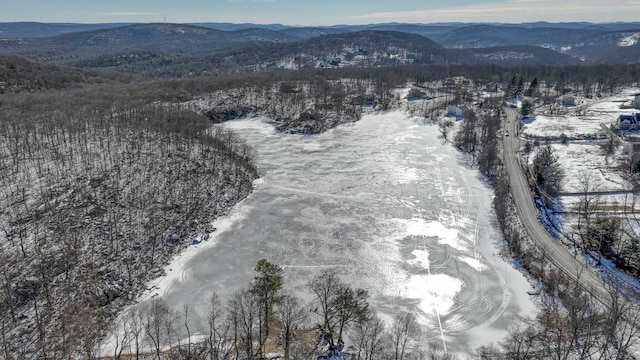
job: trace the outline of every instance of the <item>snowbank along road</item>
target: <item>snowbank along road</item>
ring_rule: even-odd
[[[609,295],[605,288],[604,283],[598,274],[585,266],[581,256],[575,257],[559,240],[552,237],[538,220],[538,211],[534,204],[529,186],[518,161],[518,151],[520,147],[520,140],[518,136],[519,113],[516,109],[506,108],[506,122],[504,139],[504,160],[510,179],[510,189],[515,202],[518,214],[529,236],[546,254],[550,262],[572,279],[577,280],[584,289],[590,292],[602,303],[606,305],[609,301]]]

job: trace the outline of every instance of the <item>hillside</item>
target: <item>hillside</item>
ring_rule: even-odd
[[[243,50],[249,53],[258,47],[261,56],[266,54],[268,61],[277,62],[287,53],[306,53],[306,48],[313,50],[311,55],[317,61],[340,55],[329,51],[321,54],[313,49],[336,50],[336,44],[329,44],[332,39],[345,41],[350,36],[357,38],[372,32],[419,35],[421,39],[395,36],[393,44],[385,44],[383,39],[369,39],[369,45],[380,40],[374,52],[381,53],[387,45],[414,50],[419,59],[408,61],[361,61],[362,64],[373,63],[380,65],[414,62],[438,63],[452,61],[442,50],[424,49],[424,37],[446,48],[455,49],[485,49],[478,54],[485,54],[492,48],[531,46],[546,48],[570,55],[584,63],[637,63],[640,56],[635,44],[640,23],[553,23],[538,22],[517,24],[449,23],[437,24],[409,24],[397,23],[362,25],[341,25],[321,27],[299,27],[274,24],[269,25],[217,23],[181,24],[158,23],[152,24],[52,24],[30,23],[0,23],[0,53],[18,55],[39,61],[59,63],[73,66],[105,68],[131,66],[130,72],[151,74],[149,67],[165,68],[158,73],[173,73],[166,68],[175,65],[186,68],[195,63],[198,72],[203,71],[202,57],[237,51],[242,63],[256,65],[256,60],[247,60]],[[499,64],[514,64],[513,59],[502,63],[503,54],[485,57]],[[549,65],[562,63],[561,58],[554,55]],[[294,42],[296,46],[277,46]],[[226,67],[236,61],[225,61]],[[406,42],[415,42],[409,47]],[[178,73],[190,73],[186,70]]]
[[[260,42],[285,41],[289,40],[286,36],[270,30],[243,30],[235,32],[229,32],[188,25],[166,24],[137,24],[122,27],[67,34],[48,38],[17,39],[1,41],[0,46],[1,52],[19,55],[41,61],[72,64],[94,58],[114,54],[138,54],[144,52],[162,53],[178,55],[182,57],[214,53],[248,46]]]
[[[94,72],[73,68],[59,66],[48,64],[38,63],[22,58],[0,54],[0,94],[7,93],[13,93],[25,91],[38,91],[52,89],[61,89],[79,85],[80,84],[105,82],[107,80]]]
[[[453,48],[480,48],[510,46],[538,46],[551,48],[555,50],[559,50],[564,47],[572,45],[580,39],[589,36],[602,33],[604,30],[586,29],[579,29],[555,27],[541,27],[533,28],[522,25],[474,25],[454,30],[439,38],[438,41],[445,46]]]
[[[0,23],[0,38],[45,38],[70,33],[80,32],[118,27],[129,25],[132,24],[124,23],[87,24],[67,23],[52,23],[30,22],[9,22],[5,23]]]
[[[300,40],[304,40],[321,36],[339,34],[347,33],[352,31],[345,29],[337,28],[319,27],[294,27],[280,30],[278,31],[281,33],[290,36],[294,37]]]
[[[0,53],[22,56],[33,60],[77,67],[104,69],[147,77],[180,77],[211,74],[247,66],[252,70],[277,69],[296,69],[313,67],[386,66],[405,64],[470,64],[523,65],[564,65],[598,63],[637,63],[640,56],[637,33],[630,30],[618,30],[623,24],[595,24],[581,23],[555,24],[542,23],[522,24],[378,24],[363,26],[303,27],[288,27],[280,25],[259,26],[252,24],[209,24],[193,25],[156,23],[152,24],[140,24],[78,32],[43,38],[0,38]]]
[[[447,59],[448,53],[444,48],[433,41],[417,35],[398,32],[384,31],[362,31],[322,36],[294,43],[277,44],[232,52],[221,56],[220,60],[226,62],[232,61],[241,66],[253,65],[263,68],[276,68],[295,69],[313,67],[372,66],[393,65],[427,61],[434,63]]]
[[[261,46],[246,50],[239,50],[209,58],[211,63],[229,64],[233,63],[240,66],[248,66],[258,69],[280,69],[323,68],[386,66],[412,64],[489,64],[512,65],[568,65],[580,63],[577,59],[565,54],[561,54],[550,49],[531,46],[516,46],[473,49],[448,49],[437,43],[420,35],[390,31],[364,31],[322,36],[298,42]]]
[[[566,52],[578,58],[588,59],[592,62],[599,63],[640,63],[640,26],[635,30],[629,30],[608,32],[587,37],[580,39]]]
[[[137,85],[115,88],[111,86],[43,93],[4,94],[0,106],[0,251],[0,310],[3,356],[12,354],[19,358],[67,358],[66,354],[79,354],[83,348],[92,349],[101,336],[101,330],[113,314],[143,291],[147,281],[161,274],[163,265],[175,254],[195,240],[203,239],[211,231],[210,222],[227,211],[251,191],[256,170],[251,163],[252,150],[232,133],[211,129],[207,118],[176,106],[154,105],[136,99],[146,91]]]
[[[452,50],[452,53],[456,53],[460,55],[459,62],[465,64],[499,64],[507,66],[516,65],[527,65],[531,66],[536,65],[562,66],[580,64],[579,60],[566,54],[559,53],[551,49],[533,46],[500,46],[486,48],[470,49]]]

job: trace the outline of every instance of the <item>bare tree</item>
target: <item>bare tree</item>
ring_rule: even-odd
[[[283,296],[281,301],[278,306],[278,314],[282,323],[281,337],[284,350],[284,359],[289,360],[291,357],[291,350],[293,343],[296,339],[296,331],[303,328],[306,323],[305,318],[305,313],[301,304],[301,300],[293,295],[288,294]]]
[[[638,336],[640,331],[637,325],[640,320],[640,314],[636,301],[629,296],[637,295],[637,291],[634,291],[633,285],[623,282],[614,282],[606,286],[609,294],[609,306],[605,309],[603,319],[603,338],[606,346],[602,346],[602,354],[608,359],[621,359],[634,358],[633,349],[637,343]]]
[[[390,341],[392,342],[394,351],[394,360],[402,360],[405,358],[405,354],[410,351],[410,344],[418,339],[421,333],[419,325],[416,320],[415,316],[411,313],[405,313],[395,316],[390,332]]]
[[[354,330],[350,335],[351,340],[358,346],[358,350],[357,359],[368,360],[373,360],[383,358],[383,351],[388,347],[384,340],[387,338],[384,323],[377,315],[374,315],[360,322],[356,323]]]
[[[144,308],[144,329],[146,337],[155,352],[155,358],[160,359],[161,352],[164,346],[167,345],[170,340],[170,332],[167,330],[170,328],[172,320],[172,315],[168,306],[164,300],[154,297]]]
[[[464,120],[455,135],[454,142],[455,146],[461,151],[472,156],[472,164],[475,163],[475,159],[478,142],[478,119],[476,114],[471,110],[465,109],[463,116]]]
[[[600,178],[596,177],[593,172],[584,170],[579,170],[579,179],[580,201],[577,208],[579,215],[578,224],[578,228],[581,229],[582,220],[584,222],[586,227],[589,228],[590,222],[591,212],[598,207],[599,201],[599,195],[596,193],[601,189],[602,183]]]
[[[258,326],[259,308],[255,296],[248,291],[244,289],[236,293],[229,301],[229,317],[235,333],[237,336],[236,345],[239,345],[238,351],[242,351],[247,359],[254,357],[254,342],[256,338],[260,336],[260,330]]]
[[[575,359],[635,359],[631,349],[636,345],[638,332],[636,325],[639,315],[635,302],[629,300],[623,289],[628,289],[621,283],[609,287],[609,308],[603,308],[590,292],[582,289],[577,280],[570,280],[563,275],[555,276],[552,294],[543,298],[543,308],[535,323],[517,325],[510,330],[507,338],[496,347],[483,347],[477,351],[483,359],[556,359],[560,360]]]
[[[487,353],[488,358],[494,359],[505,359],[507,358],[515,360],[526,360],[534,358],[539,352],[539,347],[538,334],[534,326],[526,324],[515,324],[509,328],[509,334],[505,340],[500,343],[504,356],[500,356],[498,352],[494,351]]]
[[[211,308],[207,316],[208,330],[208,337],[207,341],[209,356],[209,360],[226,360],[230,359],[231,354],[235,347],[233,339],[231,339],[230,328],[230,322],[224,318],[221,301],[216,293],[214,293],[211,298]]]
[[[190,324],[189,317],[189,309],[188,304],[184,304],[183,307],[183,314],[184,326],[187,332],[187,358],[190,359],[192,355],[191,354],[191,332],[189,324]]]
[[[433,346],[428,348],[426,355],[426,359],[431,360],[457,360],[456,356],[451,354],[436,346]],[[494,360],[497,358],[492,358],[492,360]]]
[[[113,345],[113,359],[119,360],[124,350],[130,346],[130,329],[127,325],[127,319],[123,317],[117,317],[113,322],[109,328],[108,335],[111,340],[111,344]]]
[[[498,143],[497,134],[501,125],[499,110],[493,109],[483,116],[480,122],[481,128],[479,139],[480,150],[478,156],[478,163],[480,171],[486,176],[493,177],[496,175],[500,160],[498,154]]]
[[[614,132],[610,132],[606,142],[604,142],[601,146],[605,154],[605,158],[613,154],[614,154],[615,150],[619,143],[619,141],[615,134],[612,133]]]
[[[331,328],[331,324],[333,320],[333,311],[331,311],[331,304],[336,295],[341,283],[338,277],[335,269],[325,269],[307,284],[315,296],[320,306],[320,312],[323,318],[323,328],[328,332]],[[333,345],[333,339],[331,339]]]
[[[449,133],[454,126],[454,121],[447,118],[444,119],[442,119],[438,125],[438,130],[445,142],[449,141],[448,140]]]
[[[145,318],[146,308],[138,306],[134,306],[126,311],[125,318],[126,320],[124,325],[130,335],[130,339],[128,340],[130,353],[135,353],[136,359],[140,359],[140,351],[142,350],[143,342],[143,337],[145,329]],[[135,349],[132,352],[131,346]]]

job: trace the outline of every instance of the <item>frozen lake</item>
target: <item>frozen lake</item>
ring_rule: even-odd
[[[480,180],[477,171],[466,166],[460,154],[437,138],[437,126],[421,124],[398,112],[366,116],[351,126],[343,126],[317,136],[282,135],[275,132],[272,126],[260,119],[232,121],[222,125],[235,131],[256,149],[256,159],[261,178],[256,182],[255,191],[235,210],[233,216],[219,221],[217,233],[208,242],[192,247],[174,263],[156,290],[174,310],[182,311],[183,304],[189,304],[190,315],[205,317],[214,290],[224,299],[249,283],[254,275],[253,269],[258,259],[265,258],[284,267],[286,286],[305,299],[311,299],[306,287],[308,280],[323,268],[336,267],[346,283],[369,290],[372,307],[385,319],[400,311],[413,311],[425,328],[425,341],[467,358],[477,346],[501,340],[507,329],[517,318],[535,316],[535,308],[526,292],[530,288],[522,275],[498,255],[500,243],[491,204],[493,191]]]

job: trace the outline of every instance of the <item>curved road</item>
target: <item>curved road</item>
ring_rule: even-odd
[[[518,136],[519,112],[515,109],[506,107],[506,123],[503,135],[503,159],[510,178],[511,193],[514,199],[517,212],[529,236],[546,254],[551,263],[573,280],[578,280],[581,287],[592,294],[603,304],[607,305],[610,300],[608,292],[604,287],[604,282],[597,273],[585,266],[581,256],[576,259],[571,252],[556,239],[551,236],[538,220],[538,212],[531,197],[530,189],[519,165],[517,154],[520,144]]]

